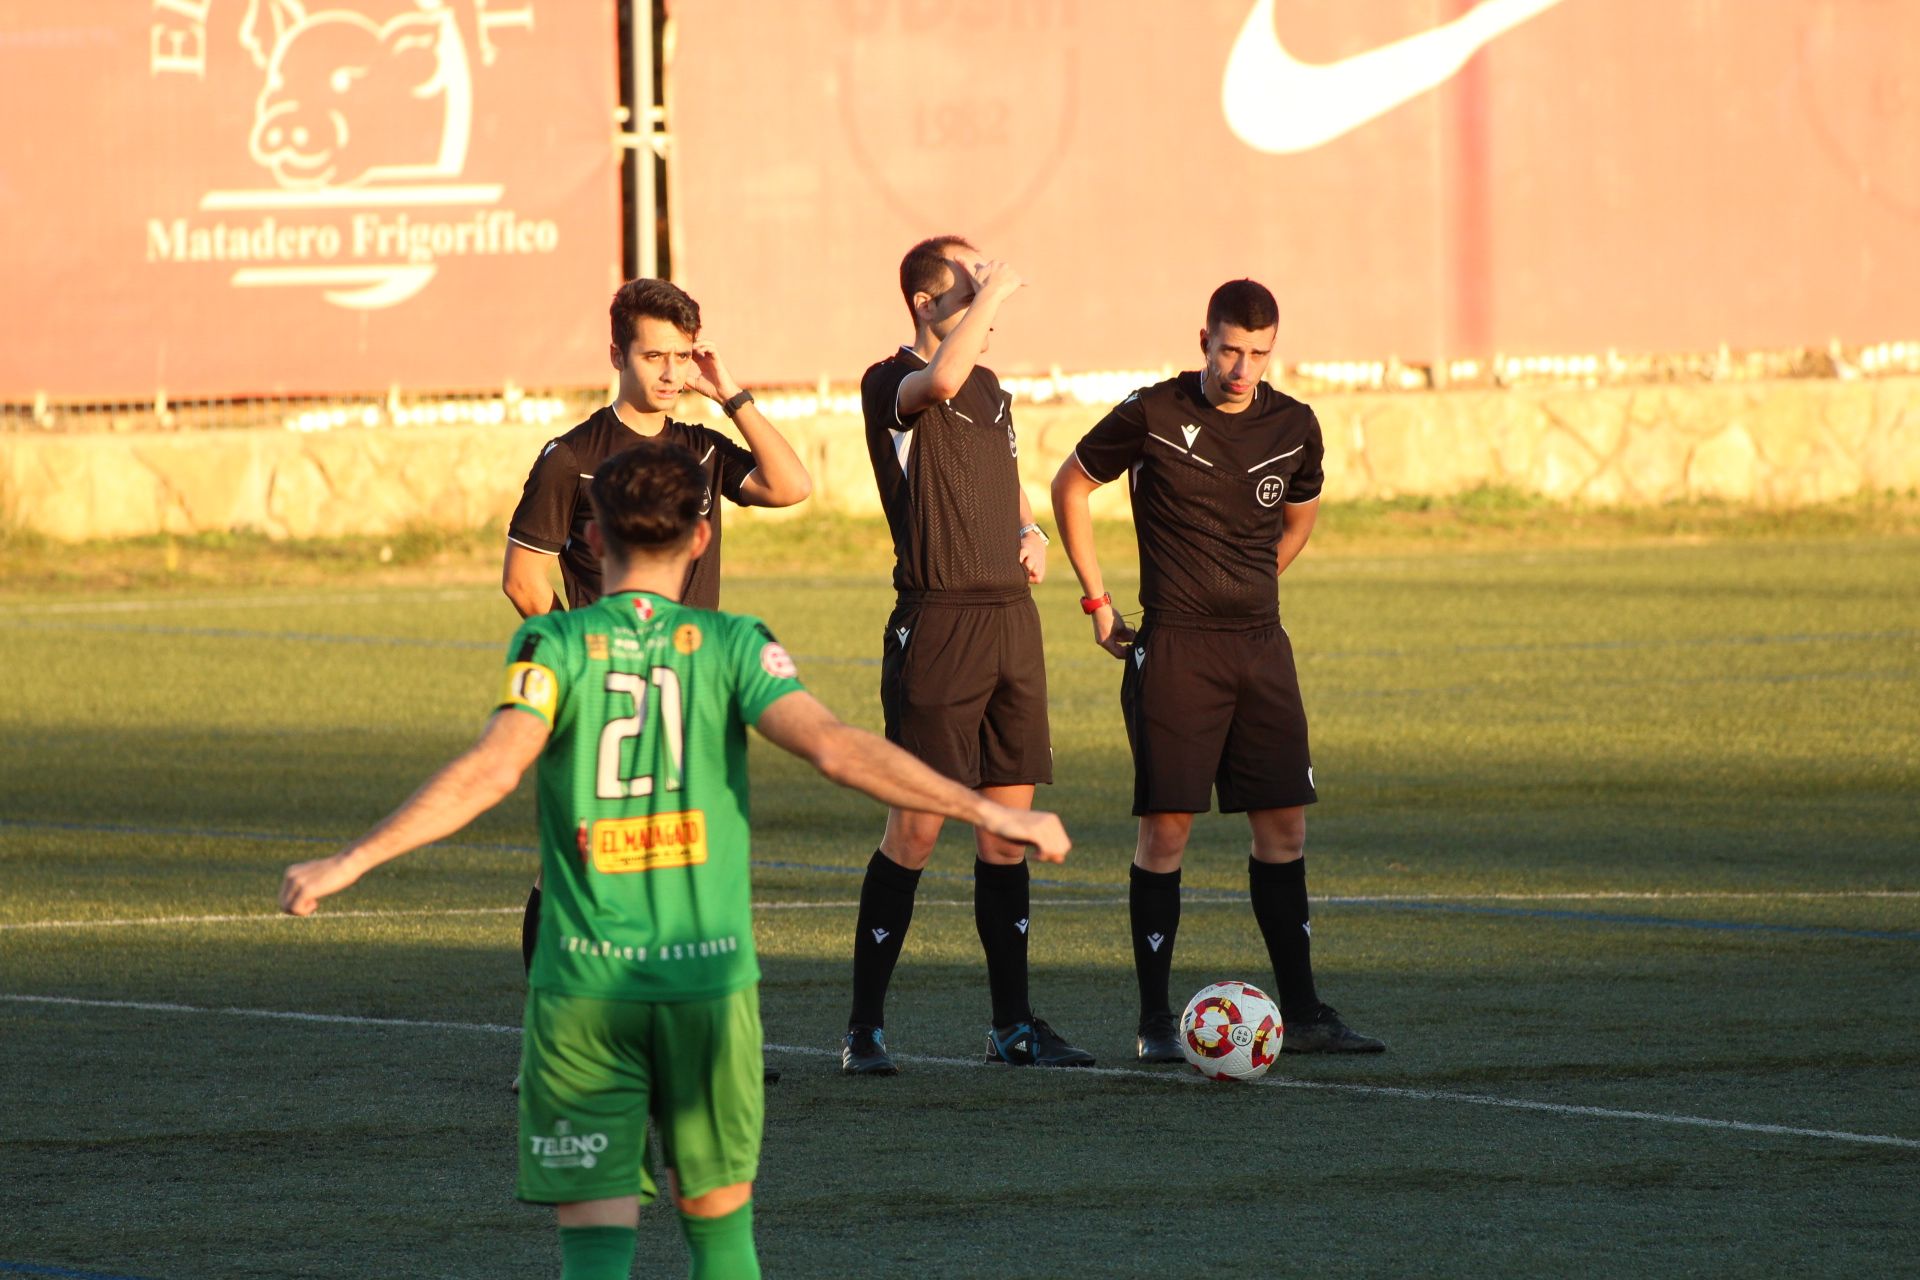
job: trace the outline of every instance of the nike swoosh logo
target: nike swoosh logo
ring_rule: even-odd
[[[1257,0],[1229,55],[1222,84],[1222,106],[1229,129],[1250,148],[1270,154],[1292,154],[1322,146],[1447,81],[1486,43],[1562,2],[1558,0],[1485,0],[1453,21],[1333,63],[1311,64],[1298,61],[1282,46],[1273,24],[1274,0]]]

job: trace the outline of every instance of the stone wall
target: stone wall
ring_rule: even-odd
[[[1874,379],[1326,395],[1315,400],[1326,440],[1329,499],[1442,495],[1490,485],[1595,505],[1643,504],[1704,497],[1790,508],[1869,491],[1920,489],[1920,377]],[[64,540],[247,529],[283,537],[392,533],[411,526],[475,527],[508,517],[532,459],[553,430],[544,427],[462,426],[296,433],[270,429],[175,434],[0,434],[0,522]],[[814,509],[872,514],[878,505],[858,417],[824,415],[782,424],[816,478]],[[1044,405],[1019,408],[1021,475],[1041,511],[1054,469],[1102,412],[1097,408]],[[1124,514],[1124,486],[1112,484],[1096,495],[1096,514]]]

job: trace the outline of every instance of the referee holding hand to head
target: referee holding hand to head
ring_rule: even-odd
[[[1018,479],[1010,396],[981,361],[997,311],[1024,283],[1016,271],[956,236],[942,236],[915,244],[900,264],[900,287],[915,324],[915,340],[869,368],[860,384],[869,453],[894,544],[897,600],[883,639],[881,690],[886,737],[935,769],[1003,806],[1030,808],[1035,785],[1053,780],[1041,627],[1029,586],[1044,576],[1046,541]],[[916,888],[944,822],[938,814],[892,808],[863,882],[853,947],[853,993],[841,1064],[849,1075],[896,1075],[883,1030],[885,995],[912,917]],[[976,827],[975,924],[986,958],[992,1012],[985,1045],[985,1061],[1013,1066],[1089,1067],[1095,1060],[1034,1015],[1028,997],[1029,877],[1023,848]]]

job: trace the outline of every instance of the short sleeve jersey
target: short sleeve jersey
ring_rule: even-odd
[[[867,369],[860,385],[868,449],[895,550],[894,587],[900,591],[932,592],[1025,591],[1027,578],[1018,558],[1020,494],[1010,396],[989,369],[976,365],[957,396],[903,417],[897,410],[901,382],[928,363],[904,348]]]
[[[578,608],[600,598],[600,566],[587,545],[584,530],[592,515],[586,486],[600,463],[643,439],[623,422],[609,405],[546,445],[530,472],[507,532],[510,540],[533,550],[558,556],[569,607]],[[686,448],[699,462],[707,480],[706,514],[713,535],[708,550],[690,566],[682,600],[693,607],[718,608],[719,599],[721,519],[715,494],[739,504],[741,485],[756,467],[750,452],[717,431],[668,419],[659,438]]]
[[[1188,372],[1135,392],[1111,411],[1077,444],[1075,455],[1089,477],[1102,484],[1131,472],[1131,497],[1141,568],[1141,603],[1149,610],[1230,620],[1266,620],[1277,615],[1276,547],[1284,527],[1284,506],[1317,500],[1323,485],[1321,430],[1310,407],[1260,383],[1252,403],[1238,414],[1221,413],[1205,400],[1198,372]]]
[[[603,598],[589,607],[526,619],[511,642],[500,707],[541,717],[553,731],[536,767],[543,891],[541,930],[529,982],[535,988],[580,996],[670,1003],[715,998],[758,981],[750,908],[750,823],[746,731],[775,700],[802,688],[790,657],[757,618],[683,607],[653,594],[626,592]]]

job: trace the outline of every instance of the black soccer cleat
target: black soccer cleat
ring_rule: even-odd
[[[1034,1019],[988,1029],[985,1062],[1015,1066],[1068,1067],[1089,1067],[1095,1065],[1094,1056],[1071,1045],[1044,1020]]]
[[[1152,1064],[1175,1063],[1186,1061],[1179,1042],[1176,1021],[1172,1012],[1165,1010],[1143,1016],[1140,1022],[1136,1041],[1138,1062]]]
[[[1386,1044],[1381,1040],[1358,1033],[1346,1025],[1332,1007],[1322,1002],[1305,1021],[1285,1021],[1281,1052],[1297,1054],[1320,1053],[1378,1053],[1386,1051]]]
[[[781,1078],[781,1070],[763,1064],[763,1086],[777,1085]]]
[[[841,1061],[843,1074],[893,1076],[900,1071],[886,1049],[883,1030],[879,1027],[857,1026],[849,1029],[844,1038]]]

